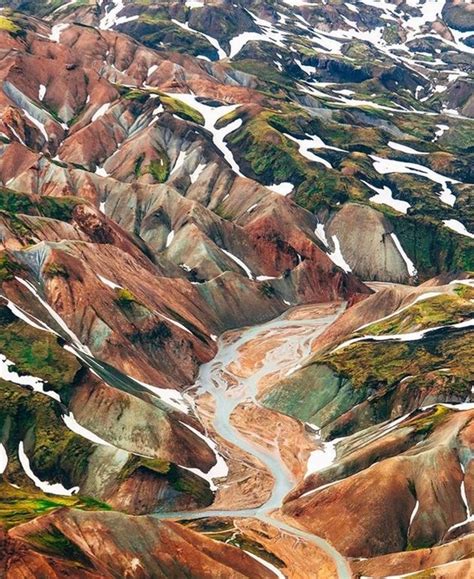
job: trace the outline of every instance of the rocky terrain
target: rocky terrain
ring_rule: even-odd
[[[460,0],[315,0],[165,0],[0,0],[0,577],[46,577],[467,577],[474,573],[473,358],[474,248],[473,97],[474,5]]]

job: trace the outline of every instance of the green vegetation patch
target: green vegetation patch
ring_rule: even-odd
[[[72,384],[77,373],[81,367],[75,356],[69,353],[59,345],[56,336],[36,329],[23,322],[16,319],[12,320],[7,316],[0,316],[0,352],[15,364],[15,370],[20,374],[32,375],[48,382],[50,388],[58,391]],[[3,306],[0,310],[9,310]]]
[[[145,168],[145,172],[150,173],[154,178],[154,179],[160,183],[164,183],[168,178],[170,170],[170,163],[169,159],[165,153],[158,159],[150,161],[150,164]]]
[[[460,322],[472,315],[473,309],[472,300],[474,300],[474,288],[465,285],[453,294],[443,294],[417,302],[397,315],[370,325],[356,335],[377,335],[405,333],[422,329],[426,329]]]
[[[20,32],[21,28],[10,19],[6,17],[2,16],[0,16],[0,31],[4,31],[8,32],[12,34],[16,34]]]
[[[35,534],[29,534],[26,538],[27,542],[36,547],[39,551],[51,556],[55,556],[66,559],[80,567],[92,568],[94,566],[89,559],[78,546],[62,533],[60,530],[51,525],[46,531]]]
[[[474,377],[474,362],[471,355],[474,344],[474,335],[466,329],[459,329],[450,333],[433,335],[427,334],[422,340],[402,342],[388,341],[380,342],[362,341],[315,358],[313,362],[278,383],[262,400],[266,406],[302,420],[316,423],[324,426],[344,415],[347,417],[346,431],[337,430],[338,436],[351,433],[350,429],[358,418],[352,411],[360,403],[364,402],[368,396],[376,396],[371,413],[360,417],[361,420],[370,419],[370,423],[387,419],[387,411],[390,407],[390,400],[383,401],[386,394],[390,399],[390,392],[402,382],[407,397],[412,389],[415,398],[421,390],[427,391],[435,389],[440,395],[455,396],[462,400],[469,396]]]
[[[116,296],[116,302],[120,307],[125,308],[130,308],[134,304],[139,304],[139,301],[131,291],[125,288],[115,288]]]
[[[205,125],[205,120],[201,113],[192,107],[183,102],[179,100],[166,95],[161,95],[160,100],[167,110],[186,120],[194,122],[201,125]]]
[[[70,497],[54,495],[47,495],[38,489],[18,489],[5,482],[0,482],[0,524],[8,529],[20,524],[27,522],[37,517],[51,512],[64,507],[75,508],[87,511],[105,511],[112,510],[110,506],[104,503],[89,498],[76,496]]]
[[[0,254],[0,282],[8,281],[12,279],[19,273],[24,270],[23,266],[14,261],[4,250]]]
[[[466,236],[459,235],[451,231],[433,218],[421,215],[388,215],[403,248],[413,260],[422,281],[444,272],[459,271],[474,271],[474,242]]]
[[[0,424],[5,425],[3,434],[9,460],[6,473],[8,480],[21,485],[33,485],[18,461],[17,450],[20,442],[27,441],[27,453],[33,472],[42,480],[53,480],[61,483],[67,488],[80,484],[85,474],[89,458],[95,447],[93,443],[68,429],[62,420],[63,410],[57,401],[43,394],[34,392],[28,387],[0,380]],[[49,384],[44,389],[49,390]]]
[[[40,216],[69,222],[72,218],[74,208],[79,204],[84,203],[84,200],[76,197],[42,197],[38,200],[34,200],[28,195],[15,192],[5,188],[0,187],[0,210],[15,214],[20,213],[36,216]]]

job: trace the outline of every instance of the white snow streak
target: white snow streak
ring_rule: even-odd
[[[474,238],[474,234],[470,233],[467,229],[464,224],[463,224],[459,221],[455,219],[450,219],[446,220],[442,220],[445,226],[459,234],[472,238]]]
[[[194,473],[208,481],[210,486],[211,490],[216,491],[217,487],[213,479],[218,478],[223,478],[228,475],[229,469],[227,464],[224,459],[219,453],[217,449],[217,444],[211,439],[201,433],[201,432],[185,422],[180,421],[181,424],[187,428],[207,444],[214,454],[216,459],[216,464],[206,473],[197,468],[181,467]]]
[[[407,268],[408,273],[410,277],[414,277],[417,275],[417,271],[412,260],[408,256],[402,246],[398,238],[395,233],[390,233],[391,236],[394,242],[397,249],[405,263]]]
[[[60,397],[58,393],[49,390],[45,392],[44,387],[46,382],[40,378],[34,377],[35,376],[24,375],[20,376],[17,372],[11,370],[11,366],[15,366],[15,363],[7,359],[4,355],[0,354],[0,378],[6,381],[22,386],[29,386],[35,391],[46,395],[60,402]]]
[[[35,484],[39,488],[46,493],[65,496],[71,496],[79,491],[79,487],[77,486],[67,489],[60,483],[50,483],[46,481],[41,481],[31,469],[30,462],[24,450],[24,445],[23,441],[20,441],[18,451],[18,457],[25,473]]]
[[[76,420],[72,412],[67,415],[63,415],[62,418],[67,427],[73,432],[86,439],[96,444],[108,446],[112,446],[112,445],[94,433],[79,424]]]
[[[245,263],[239,258],[230,252],[222,248],[221,247],[221,251],[222,251],[243,269],[247,275],[250,280],[254,279],[253,273],[251,271]]]

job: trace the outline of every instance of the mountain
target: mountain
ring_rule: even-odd
[[[178,0],[155,3],[142,0],[0,0],[0,482],[1,577],[374,577],[393,576],[468,577],[474,570],[472,555],[474,495],[473,440],[474,162],[474,4],[457,0],[333,0]]]

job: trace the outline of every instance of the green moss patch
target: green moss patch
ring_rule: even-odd
[[[444,294],[417,302],[397,315],[385,320],[372,324],[356,335],[378,335],[403,333],[458,323],[472,315],[472,301],[474,297],[474,289],[466,285],[462,288],[462,295],[455,294]]]
[[[200,112],[183,102],[178,99],[163,95],[161,95],[160,98],[161,102],[165,107],[169,111],[186,120],[194,122],[201,125],[205,124],[204,118]]]
[[[21,374],[33,375],[47,381],[52,389],[59,391],[72,384],[77,373],[81,367],[75,356],[67,352],[58,344],[57,337],[51,334],[40,331],[16,319],[12,322],[1,324],[0,329],[0,352],[10,360],[14,362],[16,371]]]
[[[10,19],[3,16],[0,16],[0,31],[4,31],[8,32],[12,34],[16,34],[20,32],[21,28]]]
[[[29,215],[35,215],[69,222],[72,218],[74,208],[79,204],[84,202],[84,200],[76,197],[42,197],[38,200],[34,200],[26,194],[17,193],[5,188],[0,187],[0,209],[9,213],[23,213]]]
[[[111,510],[111,506],[93,499],[75,496],[73,497],[66,497],[54,495],[46,495],[38,489],[18,489],[5,482],[0,482],[0,524],[8,529],[15,526],[29,521],[37,517],[65,507],[75,508],[88,511]]]

